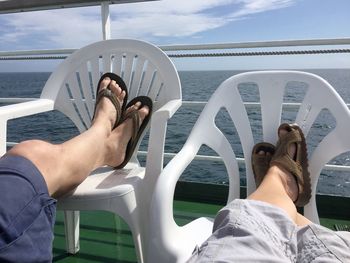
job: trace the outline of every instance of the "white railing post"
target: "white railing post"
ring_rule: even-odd
[[[110,21],[109,4],[108,2],[102,2],[101,5],[101,12],[102,26],[103,40],[106,40],[111,38],[111,32]]]

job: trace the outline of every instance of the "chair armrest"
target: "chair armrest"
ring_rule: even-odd
[[[180,228],[173,219],[173,203],[176,184],[183,172],[194,158],[198,150],[190,143],[186,142],[184,146],[180,151],[165,167],[158,178],[152,197],[150,212],[150,225],[151,233],[153,233],[153,240],[150,240],[159,244],[168,245],[169,236],[171,237],[173,233],[179,233],[175,230]]]
[[[171,100],[169,101],[160,108],[153,113],[152,117],[153,121],[157,121],[160,119],[158,118],[163,118],[170,119],[173,115],[179,108],[182,104],[182,100],[181,99],[177,99],[175,100]]]
[[[7,122],[8,120],[31,115],[48,111],[53,110],[54,106],[54,101],[47,99],[36,99],[38,100],[9,105],[0,107],[0,156],[6,152],[7,128]]]
[[[150,133],[149,139],[149,143],[146,167],[146,175],[152,177],[155,181],[158,176],[162,170],[163,166],[163,160],[165,139],[167,126],[167,122],[173,115],[181,105],[183,100],[178,99],[176,100],[172,100],[168,102],[152,114]]]

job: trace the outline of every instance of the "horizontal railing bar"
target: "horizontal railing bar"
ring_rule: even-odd
[[[17,103],[31,101],[37,99],[35,98],[0,98],[0,103]],[[335,165],[327,164],[324,169],[328,170],[337,171],[350,171],[350,166]],[[182,106],[187,107],[204,107],[206,103],[207,102],[201,101],[183,101]],[[220,161],[222,161],[222,158],[218,156],[196,155],[195,160]],[[283,103],[284,107],[290,108],[294,108],[298,107],[301,103]],[[260,106],[260,102],[245,102],[244,104],[248,107],[256,107]],[[175,156],[175,153],[166,153],[163,155],[167,158],[171,158]],[[18,143],[12,142],[7,142],[7,146],[12,147]],[[244,164],[244,158],[237,158],[238,162],[239,163]],[[139,151],[140,156],[144,156],[148,153],[144,151]],[[350,108],[350,104],[346,105]]]
[[[330,164],[326,164],[324,168],[325,170],[334,171],[349,172],[350,170],[350,166],[338,165]],[[222,158],[218,156],[200,155],[196,155],[193,160],[206,161],[210,161],[223,162]],[[167,158],[171,158],[175,157],[176,153],[164,153],[164,157]],[[245,163],[245,159],[244,158],[236,157],[237,161],[240,165]],[[17,142],[7,142],[7,147],[12,147],[18,144]],[[147,151],[138,151],[138,155],[141,156],[147,156]]]
[[[72,53],[78,49],[47,49],[45,50],[31,50],[11,51],[0,51],[0,56],[23,56],[50,55],[67,55]]]
[[[317,50],[297,50],[275,51],[265,51],[243,52],[219,52],[221,53],[216,52],[206,53],[202,52],[198,53],[185,53],[167,54],[171,58],[187,58],[210,57],[232,57],[255,56],[275,56],[306,55],[331,54],[350,53],[350,49],[327,49],[325,50],[319,49]],[[6,61],[9,60],[61,60],[66,59],[68,55],[46,55],[42,56],[0,56],[0,60]]]
[[[247,51],[241,52],[215,52],[207,53],[203,52],[197,53],[187,53],[167,54],[171,58],[181,58],[216,57],[232,57],[255,56],[275,56],[304,55],[329,54],[350,53],[350,49],[327,49],[325,50],[321,49],[316,50],[296,50],[274,51],[263,51],[245,52]]]
[[[324,168],[326,170],[336,171],[349,172],[350,170],[350,166],[336,165],[330,164],[326,164]],[[221,157],[217,156],[200,155],[196,155],[194,158],[194,160],[206,161],[216,161],[223,162],[223,160]],[[177,154],[173,153],[164,153],[164,157],[168,158],[172,158]],[[240,164],[244,164],[245,162],[245,160],[246,159],[237,157],[237,162]],[[138,155],[142,156],[146,156],[148,152],[144,151],[138,151]]]
[[[36,100],[38,98],[0,98],[0,103],[13,104],[25,102],[32,101]]]
[[[64,55],[60,56],[56,55],[54,56],[9,56],[1,57],[0,55],[0,60],[4,61],[8,61],[25,60],[63,60],[68,57],[68,55]]]
[[[322,39],[300,40],[285,40],[267,41],[247,42],[225,43],[200,44],[182,45],[162,45],[158,47],[165,51],[170,51],[193,50],[207,50],[228,49],[251,48],[258,48],[281,47],[285,47],[312,46],[322,46],[327,45],[331,46],[336,45],[350,45],[350,38],[337,38],[335,39]],[[60,55],[64,54],[66,55],[71,54],[78,49],[46,49],[44,50],[32,50],[4,51],[0,51],[0,56],[6,57],[19,56],[27,56]]]
[[[306,46],[341,45],[350,45],[350,38],[338,38],[334,39],[320,39],[298,40],[287,40],[265,41],[248,42],[226,43],[199,44],[185,45],[166,45],[158,46],[164,51],[170,51],[193,50],[202,50],[223,49],[227,49],[250,48],[258,48],[277,47]]]
[[[327,164],[326,164],[324,168],[325,170],[334,171],[349,172],[350,170],[350,166],[328,164]],[[223,162],[222,158],[218,156],[200,155],[196,155],[193,160],[206,161],[210,161]],[[164,153],[164,157],[167,158],[171,158],[175,157],[176,153]],[[237,157],[236,159],[239,164],[243,164],[245,163],[245,159],[243,158]],[[147,156],[147,151],[138,151],[138,155],[141,156]],[[7,147],[12,147],[19,143],[13,142],[7,142]]]
[[[203,107],[205,106],[207,102],[203,101],[183,101],[182,104],[182,106],[187,107]],[[283,103],[283,106],[288,109],[291,108],[296,108],[300,106],[302,104],[300,103]],[[244,105],[250,108],[253,108],[260,107],[260,103],[258,102],[244,102]],[[350,104],[347,104],[349,108],[350,108]]]
[[[0,98],[0,103],[19,103],[35,100],[38,98]],[[205,106],[207,102],[205,101],[183,101],[181,106],[188,107],[200,108]],[[287,102],[282,105],[287,109],[291,109],[299,107],[302,103],[297,103]],[[260,103],[258,102],[244,102],[244,105],[250,108],[260,107]],[[350,108],[350,103],[347,103],[348,108]]]

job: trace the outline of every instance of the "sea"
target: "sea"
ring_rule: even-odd
[[[18,142],[29,139],[41,139],[55,143],[60,143],[71,138],[79,133],[71,121],[59,112],[55,111],[8,121],[8,142]],[[179,71],[181,81],[184,101],[207,101],[219,85],[227,78],[244,71]],[[0,97],[38,98],[50,74],[46,72],[38,73],[0,73]],[[194,107],[182,106],[168,123],[165,152],[177,153],[183,145],[202,110],[200,107]],[[227,172],[223,163],[219,161],[204,161],[194,160],[186,169],[180,179],[181,180],[221,184],[228,184]],[[322,170],[317,188],[318,193],[346,196],[350,196],[350,172],[345,172]],[[335,88],[346,103],[350,103],[350,69],[314,69],[305,71],[314,73],[324,78]],[[329,112],[325,111],[320,114],[307,137],[308,151],[311,155],[314,148],[326,134],[330,132],[335,125],[335,121]],[[229,140],[237,157],[243,157],[239,139],[227,113],[223,110],[218,115],[216,121],[218,127],[222,130]],[[255,142],[262,141],[260,109],[247,109],[254,135]],[[302,84],[293,83],[286,88],[285,98],[286,102],[300,102],[306,89]],[[259,100],[256,87],[249,85],[240,89],[244,101],[255,102]],[[329,162],[332,164],[350,165],[350,152],[341,155]],[[293,122],[296,115],[296,110],[285,110],[282,118],[282,122]],[[217,155],[214,151],[203,145],[198,154]],[[244,165],[240,165],[241,184],[245,184]],[[147,134],[141,145],[140,150],[147,150]],[[140,162],[144,164],[145,158],[140,156]],[[165,164],[170,160],[166,157]]]

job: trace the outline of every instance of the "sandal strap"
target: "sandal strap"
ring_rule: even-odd
[[[300,164],[291,159],[289,155],[285,155],[277,158],[272,159],[270,164],[272,165],[276,165],[279,167],[280,167],[294,175],[295,177],[300,178],[302,175],[302,168]],[[299,180],[296,181],[299,182]]]
[[[271,161],[271,165],[276,165],[283,168],[291,173],[295,176],[299,178],[302,174],[302,168],[300,164],[300,156],[299,158],[300,153],[299,144],[302,139],[300,134],[298,130],[293,130],[280,137],[276,147],[276,151]],[[293,144],[294,142],[297,146],[295,160],[291,157],[288,151],[291,144]]]
[[[100,101],[101,99],[105,97],[109,99],[112,103],[114,106],[116,110],[116,120],[114,125],[113,128],[114,129],[119,122],[120,118],[121,118],[122,112],[121,105],[115,94],[109,89],[108,88],[100,91],[97,95],[96,102],[96,106]]]
[[[121,121],[122,122],[126,120],[127,119],[132,119],[133,126],[131,139],[131,143],[132,145],[137,138],[138,132],[140,126],[140,122],[139,111],[138,109],[134,109],[124,115]]]
[[[294,130],[287,132],[287,133],[280,137],[278,143],[277,141],[277,146],[278,146],[283,143],[288,144],[286,150],[288,154],[288,145],[289,147],[291,143],[296,143],[301,142],[302,138],[298,130]],[[277,150],[278,152],[278,149]]]
[[[279,137],[279,141],[277,143],[276,150],[275,154],[272,159],[270,165],[275,165],[279,167],[292,174],[295,178],[298,188],[298,197],[294,202],[297,206],[301,207],[308,203],[311,197],[311,186],[310,175],[308,169],[308,165],[307,152],[305,138],[301,130],[297,125],[282,124],[279,129],[279,131],[285,129],[287,130],[287,133]],[[288,151],[290,147],[293,142],[296,146],[296,150],[294,158],[290,156],[289,151]]]

